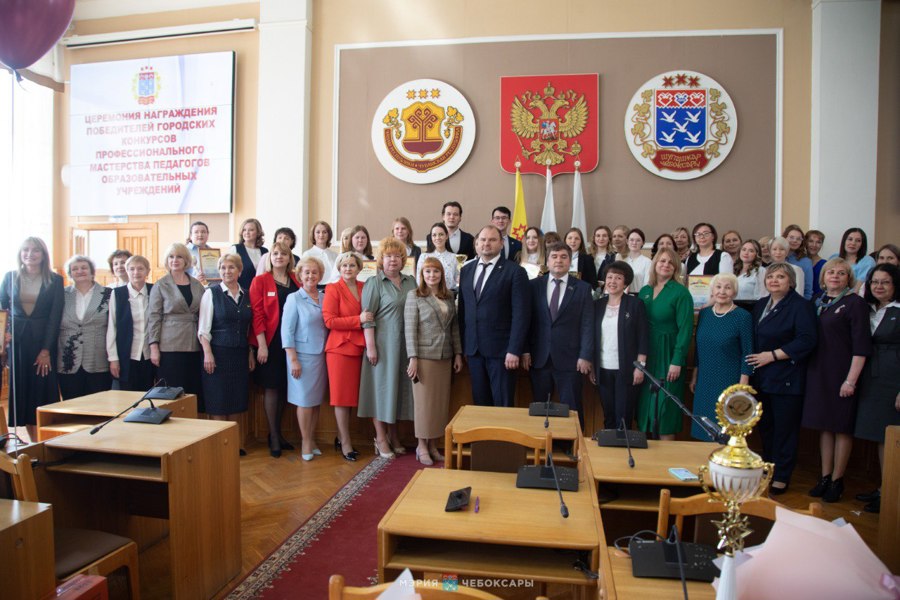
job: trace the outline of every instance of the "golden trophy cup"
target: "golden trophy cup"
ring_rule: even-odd
[[[727,508],[722,520],[713,522],[717,527],[719,539],[718,549],[725,551],[717,592],[717,600],[733,600],[736,596],[734,556],[743,550],[745,538],[751,533],[748,517],[741,514],[741,503],[762,497],[773,475],[774,465],[763,461],[760,456],[748,448],[745,438],[760,419],[763,409],[761,403],[754,397],[755,391],[750,385],[736,384],[725,389],[719,397],[716,406],[717,421],[724,432],[730,436],[728,444],[711,453],[708,464],[698,468],[701,484],[711,500],[724,503]]]

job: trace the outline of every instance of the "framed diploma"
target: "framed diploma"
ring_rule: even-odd
[[[414,277],[415,277],[416,273],[416,263],[415,259],[411,257],[407,257],[406,262],[400,273]]]
[[[363,262],[363,267],[357,276],[357,281],[365,282],[369,278],[373,276],[377,273],[377,262],[373,260],[367,260]]]
[[[216,248],[199,249],[199,261],[198,270],[210,281],[221,281],[218,271],[218,261],[221,255],[221,250]]]
[[[693,299],[694,307],[694,311],[699,310],[705,306],[709,301],[710,297],[710,286],[713,276],[711,275],[688,275],[688,289]]]

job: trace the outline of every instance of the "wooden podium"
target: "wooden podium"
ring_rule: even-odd
[[[168,574],[171,578],[171,591],[165,596],[177,599],[210,598],[240,572],[240,496],[238,427],[232,422],[172,418],[159,426],[114,420],[93,436],[86,430],[55,438],[26,449],[44,464],[34,472],[40,499],[51,504],[57,527],[78,527],[104,530],[126,536],[136,541],[142,552],[168,535]],[[152,582],[142,573],[142,587]]]

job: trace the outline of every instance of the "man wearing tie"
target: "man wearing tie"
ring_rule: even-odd
[[[501,231],[502,243],[501,255],[504,259],[511,260],[515,260],[522,247],[522,242],[508,235],[508,230],[511,220],[511,213],[510,209],[504,206],[499,206],[492,211],[491,223]]]
[[[569,275],[571,264],[571,250],[564,242],[555,242],[548,247],[548,275],[529,281],[532,310],[526,353],[522,356],[523,367],[531,372],[534,401],[543,402],[556,387],[560,401],[577,411],[583,427],[582,390],[582,375],[589,375],[592,367],[594,340],[593,332],[594,318],[590,285]]]
[[[460,229],[459,226],[461,220],[462,208],[459,202],[453,201],[449,201],[444,204],[442,210],[442,220],[448,230],[447,248],[455,254],[463,254],[467,256],[467,260],[475,257],[475,252],[474,237],[470,234]],[[429,233],[426,237],[427,242],[431,245],[431,234]]]
[[[458,311],[463,349],[469,365],[473,399],[476,405],[513,406],[515,393],[516,371],[519,365],[529,321],[528,279],[524,268],[500,256],[502,242],[500,231],[490,224],[479,232],[476,242],[478,258],[466,264],[461,271]]]

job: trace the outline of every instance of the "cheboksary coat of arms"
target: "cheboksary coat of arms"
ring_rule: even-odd
[[[384,97],[373,116],[371,136],[374,151],[381,165],[394,176],[409,183],[424,184],[440,181],[451,175],[461,167],[470,154],[474,144],[476,129],[473,111],[463,94],[448,83],[432,79],[419,79],[402,83]]]
[[[654,77],[641,86],[632,98],[626,112],[624,124],[626,142],[636,160],[649,171],[661,177],[676,180],[693,179],[710,173],[724,161],[734,145],[737,133],[737,117],[733,102],[723,87],[713,79],[703,74],[691,71],[671,71]]]

